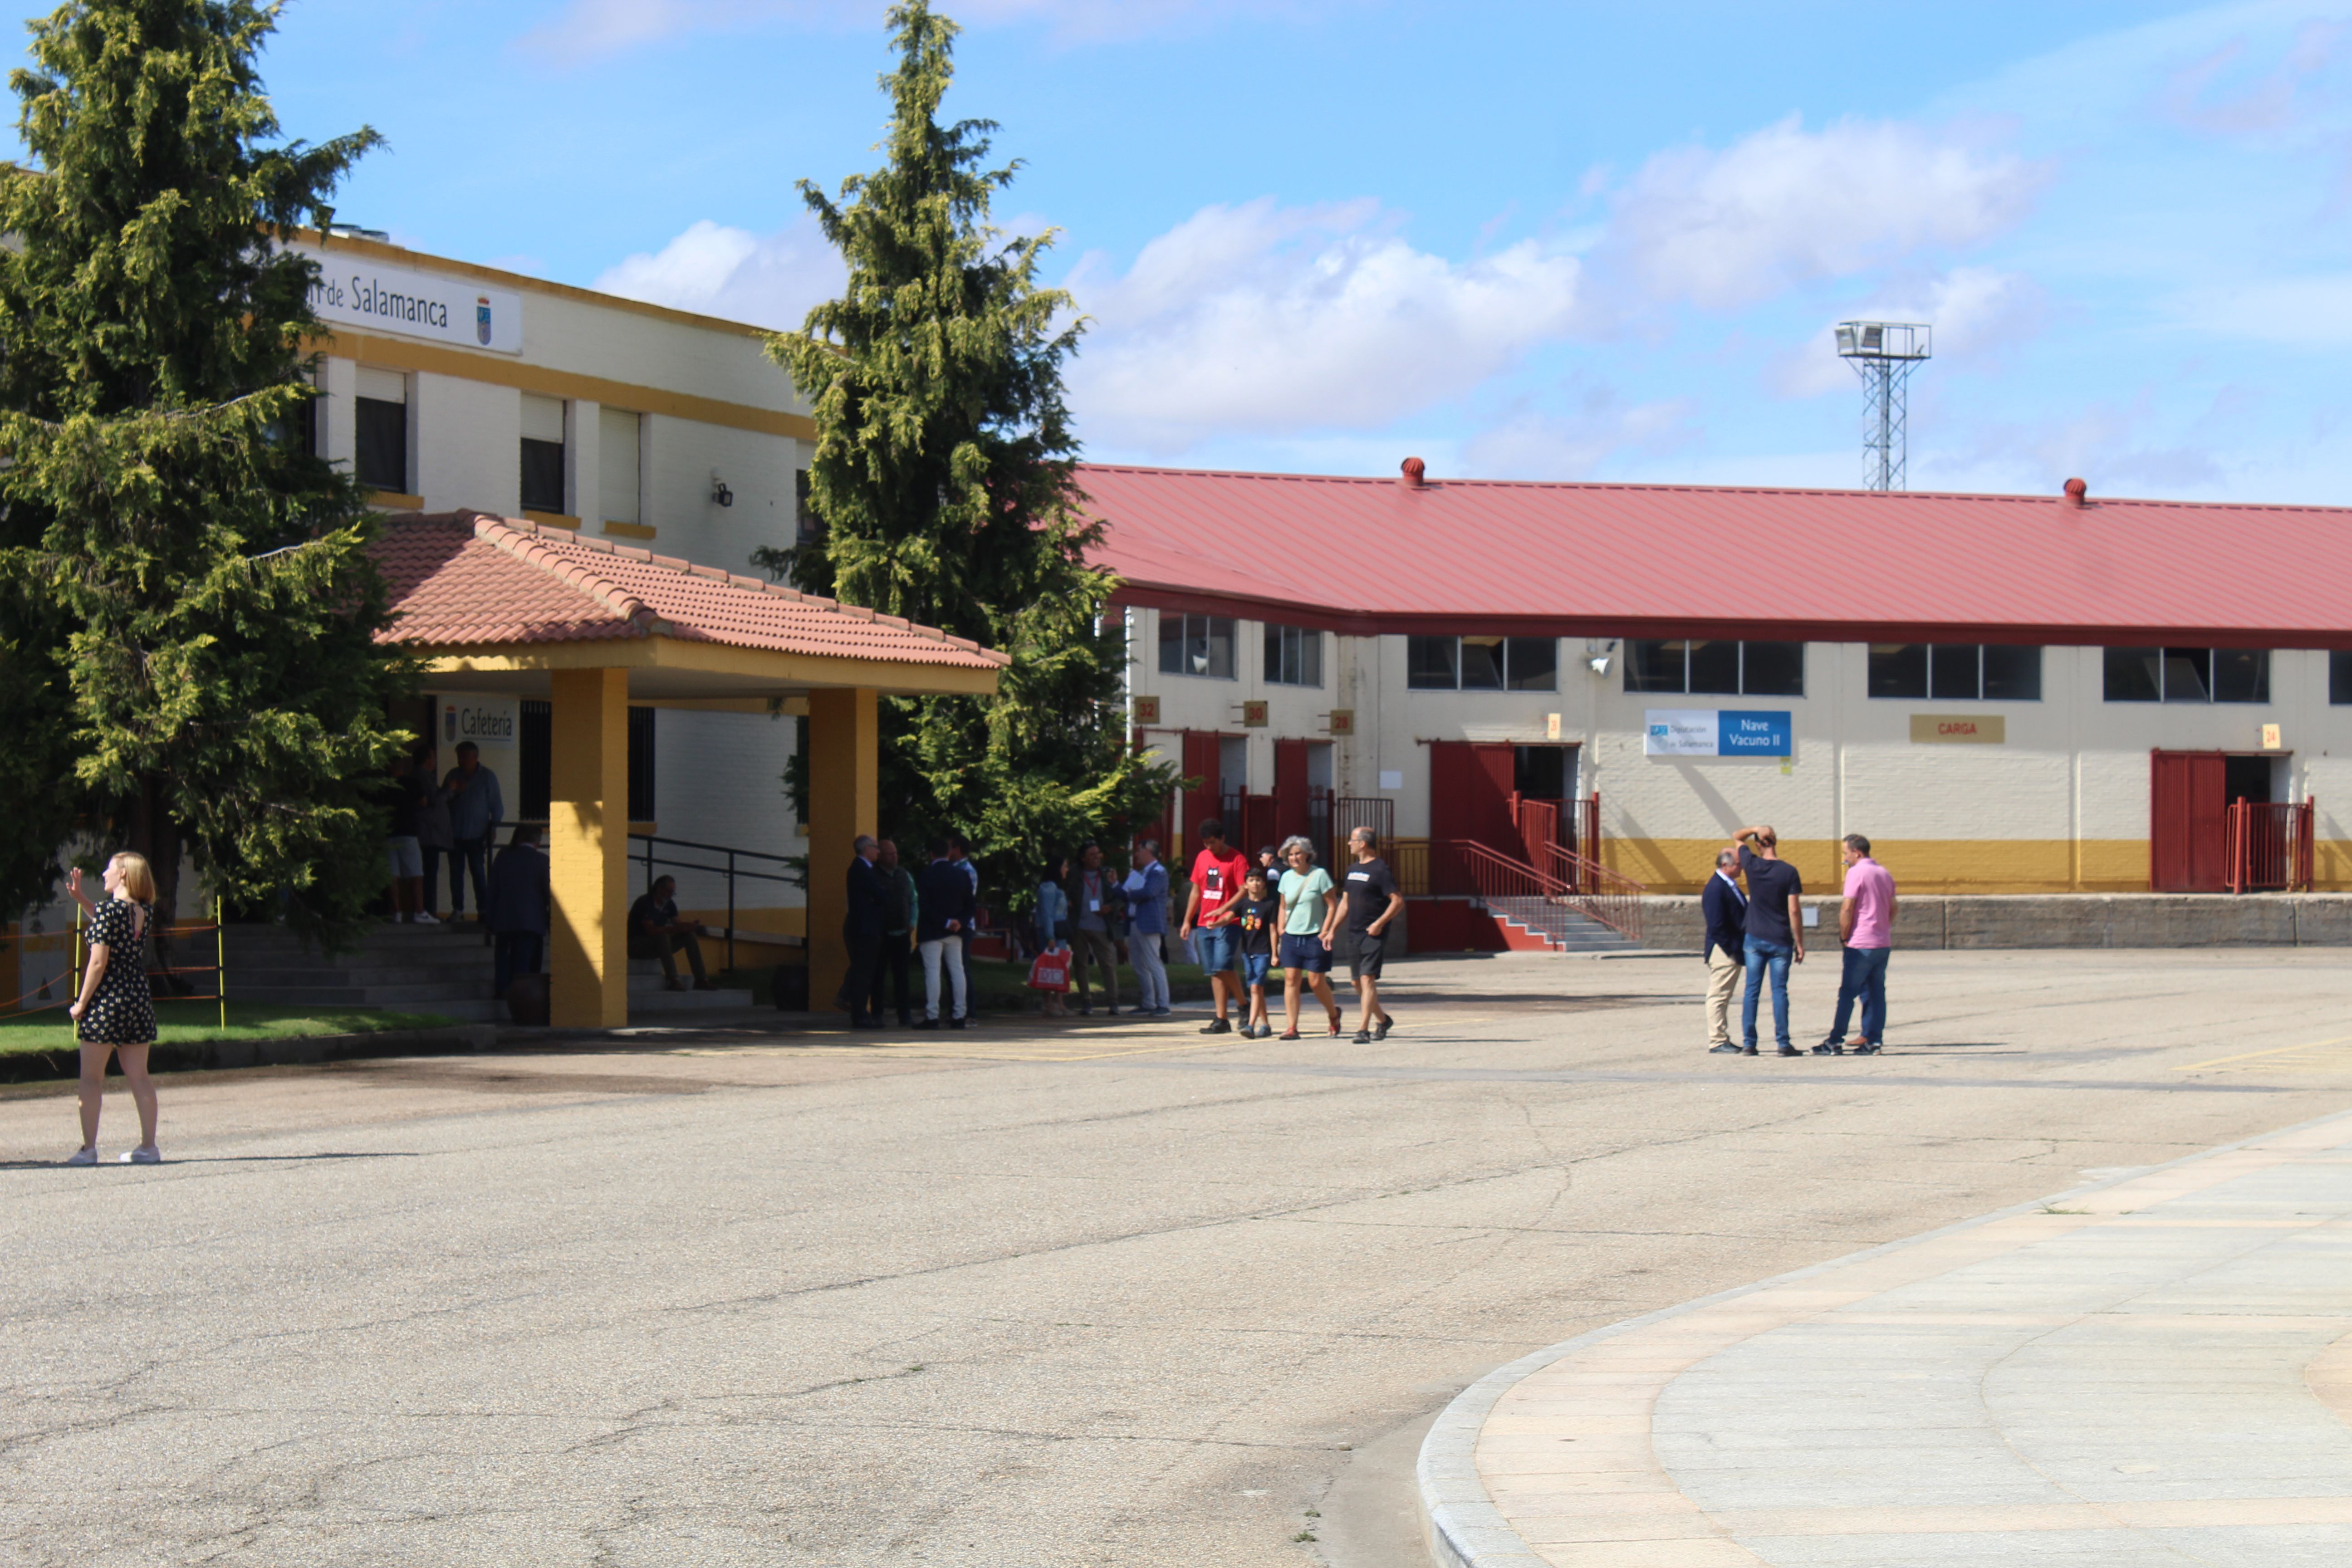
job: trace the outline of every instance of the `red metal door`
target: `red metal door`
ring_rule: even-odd
[[[1277,803],[1276,835],[1277,841],[1295,835],[1311,837],[1308,784],[1308,742],[1303,739],[1276,739],[1275,743],[1275,794]]]
[[[1221,737],[1216,733],[1186,731],[1182,737],[1182,773],[1189,783],[1182,792],[1181,845],[1186,862],[1199,847],[1198,827],[1202,822],[1220,816],[1220,784]]]
[[[2229,876],[2229,848],[2226,759],[2221,752],[2151,752],[2150,888],[2158,891],[2200,892],[2227,890]]]
[[[1511,805],[1517,755],[1515,745],[1439,742],[1431,744],[1431,812],[1429,836],[1433,839],[1468,839],[1517,859],[1520,841]]]

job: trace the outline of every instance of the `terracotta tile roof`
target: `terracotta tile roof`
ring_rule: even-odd
[[[372,549],[390,589],[397,618],[382,641],[462,646],[579,642],[653,637],[820,656],[970,668],[996,668],[1010,664],[1010,657],[912,623],[751,577],[518,521],[476,512],[394,517]]]
[[[1108,531],[1093,560],[1122,579],[1119,601],[1349,631],[1660,637],[1802,637],[1806,639],[2352,647],[2352,509],[2093,498],[2078,507],[2061,497],[1434,479],[1417,490],[1392,479],[1081,465],[1077,477]]]

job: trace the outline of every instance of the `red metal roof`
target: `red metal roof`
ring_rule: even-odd
[[[1123,578],[1122,602],[1243,616],[1357,633],[1412,631],[1594,636],[1740,635],[1822,641],[1919,640],[2352,647],[2352,509],[2093,499],[2081,508],[2052,497],[1452,480],[1411,489],[1395,479],[1240,473],[1083,465],[1079,478],[1108,532],[1096,562]]]
[[[397,619],[379,640],[448,647],[574,642],[652,637],[829,657],[982,669],[1004,667],[1010,657],[927,627],[751,577],[518,521],[473,512],[394,518],[372,549],[389,585]]]

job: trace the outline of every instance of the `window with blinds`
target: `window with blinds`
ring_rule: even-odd
[[[520,463],[521,505],[524,510],[562,514],[565,512],[565,405],[562,400],[524,393],[521,396],[521,434]]]

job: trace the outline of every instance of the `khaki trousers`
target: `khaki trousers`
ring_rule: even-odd
[[[1717,947],[1709,949],[1706,1002],[1706,1021],[1709,1046],[1726,1043],[1729,1040],[1729,1014],[1735,993],[1745,972],[1744,961]]]

